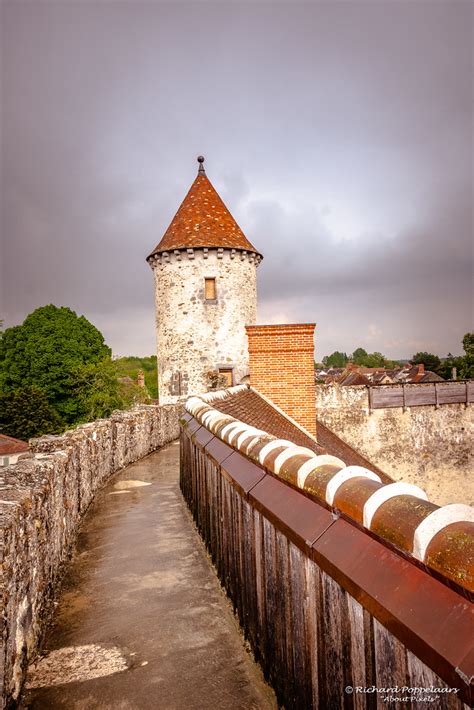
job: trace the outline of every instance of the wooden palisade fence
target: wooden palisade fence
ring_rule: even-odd
[[[289,710],[386,707],[386,697],[407,697],[409,693],[430,694],[424,689],[432,687],[430,708],[464,708],[471,699],[469,663],[464,662],[470,651],[469,601],[463,594],[373,535],[278,478],[216,436],[188,413],[182,418],[180,486],[255,656],[277,695],[279,704]],[[420,703],[388,702],[392,708],[418,707]]]

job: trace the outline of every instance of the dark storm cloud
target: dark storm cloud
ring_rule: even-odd
[[[468,2],[361,2],[305,3],[54,3],[4,2],[2,6],[2,193],[2,311],[8,325],[18,322],[36,306],[51,302],[72,307],[98,324],[117,353],[148,353],[155,349],[152,276],[144,258],[158,242],[194,177],[196,153],[205,153],[208,175],[251,240],[266,256],[259,270],[259,308],[261,320],[317,320],[317,355],[359,345],[403,357],[419,349],[460,352],[459,338],[472,326],[472,5]]]

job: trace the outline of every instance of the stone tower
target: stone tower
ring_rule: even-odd
[[[155,291],[159,404],[173,403],[182,398],[207,391],[217,377],[228,386],[239,383],[249,370],[248,344],[245,326],[255,324],[257,312],[256,269],[262,257],[247,239],[208,179],[203,166],[204,158],[200,155],[198,174],[162,239],[147,259],[154,273]]]

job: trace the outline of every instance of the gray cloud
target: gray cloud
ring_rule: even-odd
[[[402,358],[419,349],[460,352],[461,335],[472,326],[472,6],[470,2],[316,2],[312,3],[8,2],[2,3],[2,312],[8,325],[21,321],[30,310],[49,302],[70,306],[95,321],[117,353],[151,353],[155,348],[152,277],[144,258],[158,242],[195,175],[194,155],[205,153],[207,173],[250,239],[266,256],[259,270],[259,307],[261,320],[316,320],[318,357],[336,348],[350,350],[360,344]]]

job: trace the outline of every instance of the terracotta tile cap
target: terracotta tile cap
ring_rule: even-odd
[[[298,478],[297,485],[302,488],[303,488],[307,476],[314,471],[323,465],[330,465],[334,467],[334,473],[337,473],[341,469],[346,467],[344,462],[340,459],[329,454],[321,454],[312,459],[308,459],[301,467],[298,472]]]
[[[353,478],[358,478],[362,477],[371,479],[375,481],[381,482],[380,477],[376,474],[368,469],[360,466],[356,466],[352,465],[341,469],[328,484],[326,491],[326,501],[329,505],[333,505],[334,498],[338,491],[338,490],[344,483]]]
[[[458,521],[450,524],[440,530],[431,540],[426,549],[424,561],[430,567],[439,571],[473,592],[474,592],[474,523],[467,521]]]

